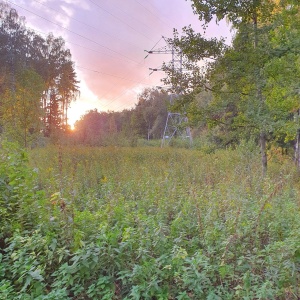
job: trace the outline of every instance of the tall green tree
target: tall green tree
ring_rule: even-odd
[[[0,93],[9,89],[13,92],[16,88],[16,78],[18,70],[27,69],[32,69],[41,76],[45,83],[42,97],[44,114],[43,119],[44,124],[43,128],[45,136],[49,136],[58,130],[64,130],[67,126],[67,112],[71,101],[75,100],[79,92],[78,82],[75,71],[70,51],[65,46],[65,41],[61,38],[57,38],[50,34],[44,38],[26,27],[25,18],[19,16],[18,12],[3,1],[0,1],[0,78],[4,78],[3,82],[0,86]]]
[[[44,83],[41,77],[34,70],[28,69],[21,69],[16,75],[16,83],[14,91],[7,89],[6,93],[2,94],[2,99],[1,113],[2,117],[1,121],[5,135],[11,140],[16,141],[22,146],[25,147],[31,146],[36,143],[41,134],[42,127],[41,126],[41,120],[43,113],[42,108],[41,97],[44,87]]]
[[[280,78],[275,79],[271,74],[276,68],[276,58],[278,63],[278,54],[284,45],[280,39],[274,38],[282,26],[283,14],[299,10],[299,3],[294,1],[256,0],[251,1],[223,0],[209,0],[205,1],[193,0],[192,4],[194,11],[206,25],[214,19],[218,21],[226,18],[232,25],[236,33],[231,46],[222,48],[222,44],[215,43],[217,51],[212,51],[214,60],[207,60],[207,64],[202,76],[195,77],[192,73],[193,84],[181,102],[182,103],[193,101],[198,93],[206,89],[213,92],[214,98],[205,109],[210,116],[210,124],[214,123],[227,128],[256,136],[259,140],[261,149],[263,173],[266,173],[267,167],[266,143],[268,139],[273,137],[283,123],[287,124],[288,118],[291,113],[297,106],[297,97],[277,97],[276,102],[280,102],[281,109],[280,114],[274,103],[274,98],[270,93],[276,81],[280,86]],[[182,51],[185,56],[195,65],[203,58],[207,51],[201,37],[190,28],[181,39],[176,34],[173,40],[173,44]],[[285,91],[289,90],[296,80],[292,79],[286,86]],[[280,73],[287,71],[287,76],[289,71],[284,68]]]
[[[71,54],[69,50],[65,48],[65,41],[61,38],[56,38],[51,34],[49,34],[46,39],[44,45],[41,45],[40,51],[41,51],[47,64],[41,70],[46,86],[43,97],[43,107],[45,111],[44,122],[46,136],[50,136],[55,132],[64,128],[67,123],[67,110],[72,100],[74,100],[79,93],[78,83],[71,58]]]
[[[146,89],[138,96],[138,103],[136,104],[135,111],[136,118],[135,119],[135,126],[137,131],[141,137],[148,139],[160,139],[162,136],[167,117],[167,108],[169,100],[169,97],[165,91],[161,91],[156,89]]]

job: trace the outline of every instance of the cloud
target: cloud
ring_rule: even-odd
[[[146,50],[150,50],[160,40],[162,36],[171,37],[175,26],[180,30],[183,26],[191,24],[196,30],[202,30],[199,21],[192,11],[190,3],[182,0],[100,0],[44,0],[30,1],[30,5],[26,5],[23,0],[14,0],[16,4],[27,8],[30,12],[16,8],[21,15],[25,15],[30,26],[40,31],[51,32],[64,37],[67,46],[71,51],[81,85],[81,97],[73,104],[77,111],[83,113],[92,106],[102,110],[117,110],[134,105],[137,101],[137,94],[147,87],[161,85],[160,79],[165,75],[161,72],[155,72],[149,77],[149,68],[159,68],[163,61],[169,61],[172,57],[165,55],[149,55],[145,61]],[[207,32],[212,36],[229,35],[229,28],[225,23],[220,27],[212,26]],[[153,48],[156,49],[165,46],[163,39]],[[53,21],[68,29],[61,28],[50,22]],[[41,16],[51,21],[37,17]]]
[[[78,8],[85,9],[83,10],[88,10],[90,8],[90,4],[89,6],[88,1],[82,0],[62,0],[63,3],[64,1],[64,3],[72,5]],[[61,2],[56,0],[55,0],[57,2]]]
[[[71,8],[63,5],[61,5],[61,8],[66,14],[67,15],[70,17],[72,17],[74,14],[74,9]]]

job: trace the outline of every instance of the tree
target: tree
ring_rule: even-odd
[[[130,110],[124,110],[120,112],[115,112],[111,111],[107,112],[98,112],[96,109],[88,111],[80,120],[75,123],[75,129],[73,134],[75,141],[79,143],[97,146],[110,145],[108,144],[136,145],[138,138],[153,139],[160,139],[162,135],[166,120],[167,114],[167,102],[168,96],[166,92],[161,91],[154,89],[145,89],[139,96],[139,100],[135,107]]]
[[[0,78],[4,78],[3,82],[0,86],[0,94],[8,89],[13,93],[16,87],[16,80],[17,72],[23,69],[31,69],[41,76],[45,83],[43,95],[43,106],[44,113],[43,117],[44,127],[44,135],[49,136],[58,130],[65,130],[67,127],[67,112],[71,101],[75,100],[79,92],[78,83],[72,60],[70,51],[65,48],[65,41],[61,38],[57,38],[50,34],[45,39],[26,27],[25,18],[19,16],[17,11],[0,0]]]
[[[75,99],[79,92],[78,83],[71,58],[71,54],[69,50],[65,48],[65,41],[61,38],[56,38],[51,34],[49,34],[44,45],[40,49],[47,63],[42,70],[42,75],[46,84],[46,88],[43,97],[43,107],[45,111],[44,122],[46,136],[51,136],[55,131],[63,129],[67,124],[67,110],[71,101]]]
[[[277,140],[282,140],[286,143],[295,140],[295,133],[297,130],[295,149],[295,159],[298,167],[300,166],[299,161],[299,132],[299,111],[300,103],[298,78],[300,74],[300,69],[299,42],[298,37],[300,33],[300,23],[299,19],[300,11],[298,2],[287,1],[284,8],[280,12],[274,20],[274,25],[270,33],[271,42],[273,51],[272,59],[266,65],[264,70],[268,77],[266,84],[266,90],[265,95],[267,104],[271,107],[274,112],[274,119],[278,120],[274,133]]]
[[[90,110],[80,118],[80,120],[75,123],[75,128],[74,132],[76,141],[83,144],[91,145],[95,146],[96,145],[101,145],[101,140],[103,133],[105,129],[104,127],[107,120],[107,113],[101,113],[94,109],[95,110]]]
[[[17,72],[15,90],[7,90],[2,99],[1,113],[2,117],[2,124],[4,129],[4,133],[11,139],[18,142],[22,147],[27,147],[33,144],[40,137],[41,131],[41,120],[42,116],[41,97],[44,86],[42,78],[32,69],[24,69]]]
[[[158,139],[162,137],[164,127],[166,122],[167,114],[167,108],[168,96],[165,91],[160,91],[156,89],[146,89],[138,96],[138,103],[136,104],[135,111],[136,118],[135,119],[135,126],[139,134],[145,138],[149,140],[151,138]]]
[[[263,173],[266,173],[267,166],[266,143],[267,139],[273,136],[282,123],[287,121],[288,117],[296,106],[295,97],[282,97],[277,99],[281,104],[281,110],[280,115],[274,107],[270,89],[274,83],[271,79],[272,68],[276,66],[276,58],[278,50],[282,47],[280,40],[274,43],[273,35],[280,30],[280,22],[284,13],[299,9],[299,4],[293,1],[258,0],[254,1],[222,0],[210,0],[204,1],[192,0],[194,12],[199,16],[200,21],[204,21],[205,27],[214,17],[218,21],[225,18],[230,21],[236,33],[231,47],[222,47],[222,44],[214,43],[216,47],[212,47],[213,60],[207,60],[204,76],[199,75],[199,71],[192,75],[192,84],[188,89],[184,86],[187,92],[181,99],[181,105],[193,102],[197,94],[204,90],[211,90],[214,96],[212,101],[207,105],[206,110],[211,116],[211,122],[232,130],[240,129],[251,135],[259,136],[262,159]],[[206,47],[198,47],[199,42],[206,45],[200,35],[195,34],[190,27],[183,37],[174,36],[173,44],[182,51],[184,55],[190,59],[190,64],[196,66],[195,70],[199,70],[197,66],[198,60],[208,56]]]

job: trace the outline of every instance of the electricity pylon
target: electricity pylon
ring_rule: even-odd
[[[170,143],[171,139],[177,137],[184,139],[189,139],[190,145],[192,144],[192,139],[191,132],[189,127],[184,127],[188,120],[186,116],[180,113],[176,112],[168,112],[167,118],[162,138],[161,147],[165,146],[165,145]],[[182,53],[177,51],[173,46],[168,43],[167,39],[163,37],[166,44],[164,47],[149,51],[145,50],[148,54],[145,58],[150,54],[170,54],[172,57],[171,61],[171,65],[173,73],[178,72],[182,74],[183,71],[182,66]],[[180,93],[178,94],[170,94],[170,104],[173,104],[178,97]],[[148,68],[151,72],[150,75],[155,71],[159,71],[163,69],[156,68],[152,69],[154,68]],[[175,90],[175,86],[173,84],[172,88]]]

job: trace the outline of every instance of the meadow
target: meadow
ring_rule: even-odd
[[[1,172],[0,189],[2,194],[0,216],[0,224],[3,229],[0,239],[0,299],[206,299],[210,300],[249,299],[299,299],[300,291],[300,187],[299,174],[292,161],[277,151],[270,153],[268,176],[262,177],[259,152],[255,145],[244,143],[236,149],[218,150],[210,154],[195,150],[147,147],[124,148],[112,147],[101,148],[50,146],[25,153],[12,144],[3,143],[1,150]]]

